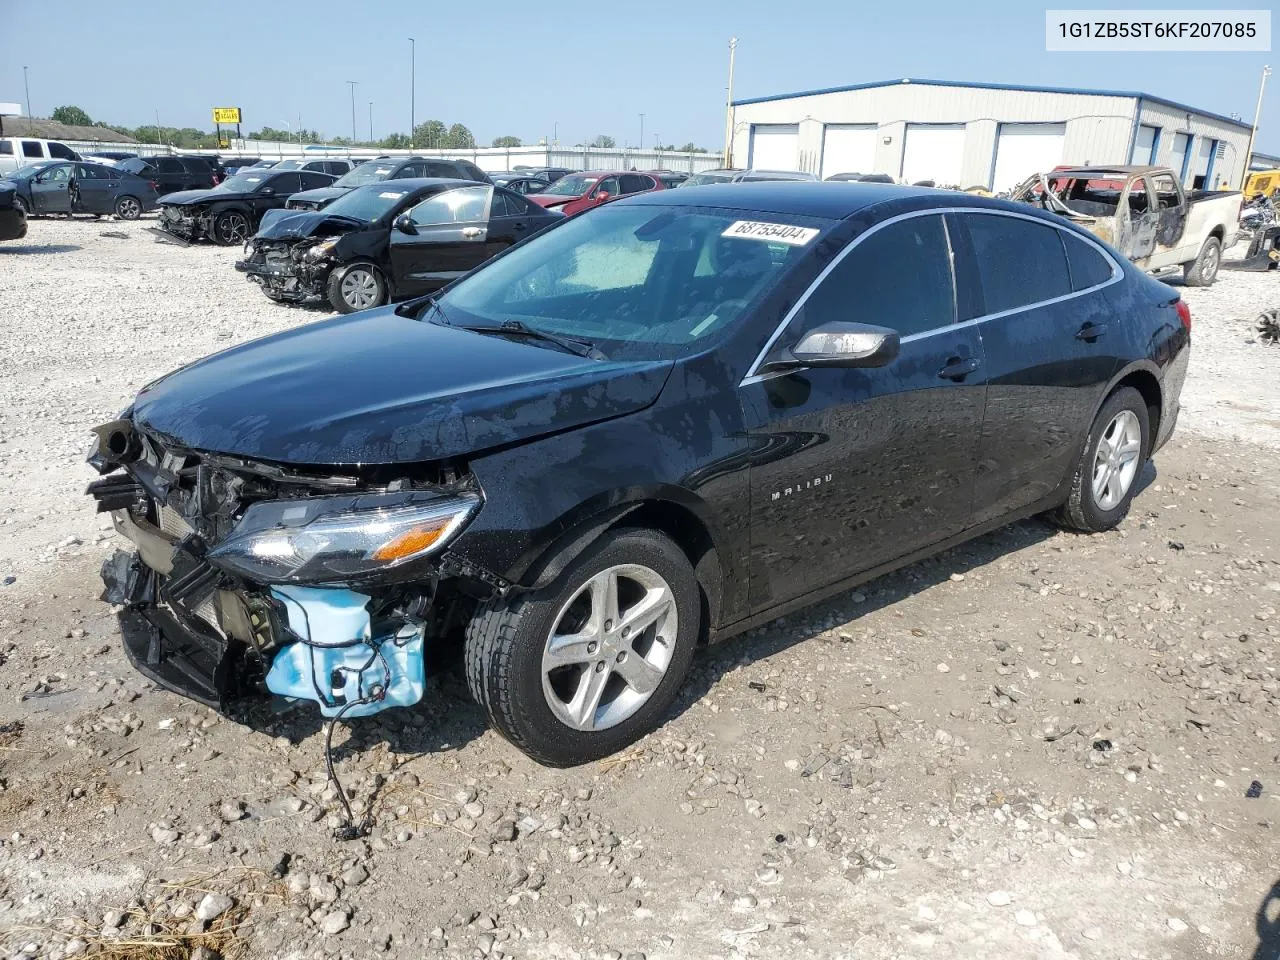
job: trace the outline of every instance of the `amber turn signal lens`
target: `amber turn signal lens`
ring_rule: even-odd
[[[393,561],[412,556],[430,547],[443,535],[447,527],[447,523],[440,523],[412,528],[384,544],[375,551],[372,558],[378,561]]]

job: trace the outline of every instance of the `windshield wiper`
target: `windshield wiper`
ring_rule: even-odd
[[[551,343],[572,354],[594,360],[604,360],[608,358],[590,342],[586,340],[558,335],[531,327],[519,320],[509,319],[498,325],[466,325],[458,328],[482,334],[500,335],[525,337]]]
[[[448,320],[443,310],[439,305],[436,294],[432,293],[403,302],[393,310],[395,314],[404,317],[417,320],[423,320],[428,311],[433,311],[438,314],[440,323],[448,325]]]

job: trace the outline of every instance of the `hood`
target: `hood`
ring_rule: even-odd
[[[577,357],[550,347],[465,331],[398,316],[391,307],[311,324],[239,346],[191,364],[143,388],[133,404],[132,417],[139,426],[187,448],[298,465],[414,463],[461,456],[628,414],[655,402],[673,364],[669,361],[610,362]]]
[[[293,194],[289,198],[290,202],[297,200],[317,204],[322,207],[327,205],[336,199],[348,193],[353,188],[345,187],[334,187],[330,186],[308,190]]]
[[[189,205],[212,202],[221,199],[234,199],[245,195],[223,191],[217,191],[210,189],[199,189],[173,192],[163,196],[161,202],[165,205]]]
[[[332,216],[321,211],[301,211],[285,209],[275,209],[265,212],[254,239],[298,239],[313,236],[319,233],[329,236],[350,232],[369,226],[358,221],[338,216]]]
[[[581,196],[570,196],[539,194],[526,195],[526,199],[543,207],[549,209],[553,209],[564,205],[575,200],[581,199]]]

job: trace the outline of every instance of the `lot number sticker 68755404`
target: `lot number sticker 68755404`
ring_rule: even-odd
[[[776,242],[794,246],[805,246],[821,231],[815,228],[806,228],[784,224],[750,221],[735,221],[721,233],[723,237],[745,238]]]

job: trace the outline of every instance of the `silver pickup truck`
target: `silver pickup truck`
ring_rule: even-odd
[[[1222,251],[1236,241],[1242,196],[1236,191],[1186,191],[1170,168],[1155,166],[1107,166],[1058,169],[1031,177],[1015,190],[1012,199],[1027,202],[1070,219],[1117,249],[1143,270],[1159,275],[1181,266],[1187,285],[1208,286],[1215,281],[1222,259]]]

